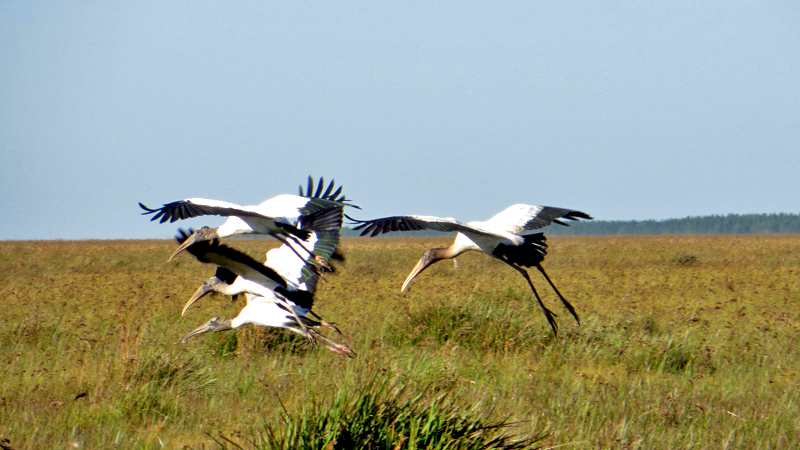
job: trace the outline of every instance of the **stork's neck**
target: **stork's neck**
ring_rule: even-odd
[[[247,292],[241,287],[241,283],[228,284],[223,282],[219,282],[215,287],[215,290],[223,295],[227,295],[231,296]]]
[[[237,235],[253,233],[253,230],[251,226],[239,217],[231,216],[221,225],[216,229],[217,235],[221,238]]]
[[[231,328],[238,328],[246,324],[252,323],[252,321],[248,314],[244,311],[248,308],[245,307],[238,316],[232,319],[229,319]]]
[[[449,259],[454,258],[465,252],[472,250],[480,251],[481,249],[475,242],[463,233],[457,233],[455,240],[448,248],[441,249],[442,259]]]
[[[466,243],[457,240],[448,247],[444,248],[440,248],[434,249],[433,259],[438,260],[455,258],[461,254],[471,250],[479,250],[476,246],[465,245]]]
[[[454,258],[460,254],[460,252],[452,251],[452,244],[450,247],[442,248],[436,248],[432,249],[431,260],[433,261],[437,261],[445,259],[450,259]]]

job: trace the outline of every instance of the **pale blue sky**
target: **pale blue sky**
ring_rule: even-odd
[[[193,196],[253,205],[280,193],[294,193],[310,174],[336,179],[363,211],[353,213],[362,219],[401,214],[449,215],[463,221],[486,219],[515,202],[576,208],[604,220],[661,219],[710,214],[800,212],[800,4],[796,2],[534,2],[50,2],[0,1],[0,239],[167,238],[180,226],[218,225],[217,217],[159,226],[139,215],[138,201],[153,206]]]

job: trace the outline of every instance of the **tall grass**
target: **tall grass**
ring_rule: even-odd
[[[559,314],[560,334],[555,339],[522,278],[504,265],[479,254],[462,254],[459,268],[442,261],[421,274],[404,294],[398,288],[424,250],[447,242],[436,238],[344,239],[342,248],[348,260],[319,285],[315,310],[341,328],[346,342],[360,355],[355,359],[341,358],[288,333],[246,327],[225,333],[209,333],[181,343],[182,336],[213,316],[234,316],[242,305],[220,296],[205,298],[181,317],[180,306],[213,269],[183,256],[168,264],[172,241],[0,242],[0,292],[4,301],[0,335],[0,444],[13,449],[68,448],[321,448],[341,448],[367,441],[374,448],[420,448],[446,444],[422,436],[462,437],[448,448],[524,445],[566,448],[797,448],[800,443],[800,328],[800,236],[551,237],[545,269],[582,317],[578,327],[540,276],[530,274],[549,307]],[[273,245],[270,240],[234,241],[257,257]]]
[[[376,374],[360,387],[345,380],[332,401],[312,399],[297,413],[285,415],[285,422],[263,423],[263,428],[258,435],[257,446],[269,449],[393,449],[397,448],[418,449],[515,449],[532,448],[536,438],[516,438],[507,431],[512,425],[503,420],[485,420],[481,405],[458,405],[446,394],[430,396],[427,388],[415,389],[413,393],[411,387],[393,385],[388,379]]]

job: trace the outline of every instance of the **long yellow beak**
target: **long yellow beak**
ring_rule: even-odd
[[[169,261],[172,261],[176,256],[182,252],[191,245],[198,241],[197,237],[197,233],[195,232],[186,239],[169,257]]]
[[[212,331],[212,330],[207,323],[206,323],[197,328],[185,336],[181,341],[185,342],[190,338],[197,335],[207,332]]]
[[[192,295],[186,303],[182,311],[181,315],[184,316],[189,307],[198,300],[207,294],[212,291],[212,290],[208,283],[204,282]]]
[[[402,286],[401,292],[404,292],[412,280],[420,273],[430,266],[434,261],[430,258],[426,254],[420,259],[407,277]]]

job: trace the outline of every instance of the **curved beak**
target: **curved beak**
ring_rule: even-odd
[[[185,336],[182,340],[182,342],[186,342],[188,339],[192,337],[206,332],[213,331],[210,326],[210,323],[206,323],[197,328]]]
[[[192,233],[170,256],[169,261],[171,261],[179,254],[195,243],[217,239],[218,237],[216,230],[206,227],[204,227]]]
[[[214,317],[206,323],[197,328],[185,336],[181,341],[185,342],[190,338],[197,335],[208,332],[215,332],[228,330],[233,328],[230,319],[221,319],[218,317]]]
[[[407,287],[414,278],[432,264],[439,260],[433,258],[431,252],[426,252],[418,262],[412,270],[402,285],[401,292],[405,291]]]
[[[213,291],[213,287],[211,283],[207,280],[195,291],[186,303],[182,311],[181,315],[184,316],[186,311],[191,305],[204,296]]]

